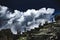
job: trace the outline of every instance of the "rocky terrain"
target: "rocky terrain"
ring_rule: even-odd
[[[11,29],[1,30],[0,33],[0,40],[60,40],[60,18],[59,20],[60,16],[60,15],[59,15],[55,16],[55,18],[56,22],[51,23],[47,23],[47,21],[44,25],[44,26],[39,25],[39,28],[35,28],[34,30],[28,31],[22,34],[23,35],[17,34],[18,35],[11,34],[13,33],[9,30]]]
[[[13,35],[11,31],[8,29],[0,31],[0,40],[15,40],[19,37],[17,35]]]

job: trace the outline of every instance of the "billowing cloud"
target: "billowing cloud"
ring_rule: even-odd
[[[38,10],[33,9],[29,9],[25,12],[17,11],[19,10],[14,10],[14,13],[10,12],[7,7],[3,6],[0,5],[0,30],[5,29],[11,29],[11,30],[13,34],[17,34],[17,32],[20,32],[21,35],[23,32],[30,31],[32,29],[40,27],[39,26],[40,23],[42,27],[44,23],[45,25],[46,20],[48,23],[53,22],[55,21],[53,15],[52,14],[54,13],[55,9],[51,8],[47,8],[46,10],[46,8],[42,8]]]

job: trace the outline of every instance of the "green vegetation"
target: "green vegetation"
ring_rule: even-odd
[[[19,40],[27,40],[27,37],[22,37],[24,36],[20,37],[19,36]]]

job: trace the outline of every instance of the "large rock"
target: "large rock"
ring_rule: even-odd
[[[17,40],[18,36],[13,34],[12,33],[10,30],[11,29],[4,29],[0,31],[0,40]]]

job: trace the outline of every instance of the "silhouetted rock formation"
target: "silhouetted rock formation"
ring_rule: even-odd
[[[28,37],[27,40],[60,40],[60,15],[56,15],[55,18],[56,22],[50,23],[47,24],[47,23],[42,26],[41,26],[38,28],[36,28],[30,31],[31,32],[26,32],[28,33]]]
[[[17,35],[11,34],[13,33],[9,30],[11,29],[4,29],[0,31],[0,40],[15,40],[19,37]]]
[[[13,32],[10,31],[10,29],[5,29],[0,31],[0,40],[60,40],[60,15],[56,15],[55,18],[56,22],[51,23],[47,23],[43,25],[44,26],[39,25],[39,28],[32,29],[31,31],[28,31],[22,34],[23,35],[19,34],[15,35],[11,33]]]

